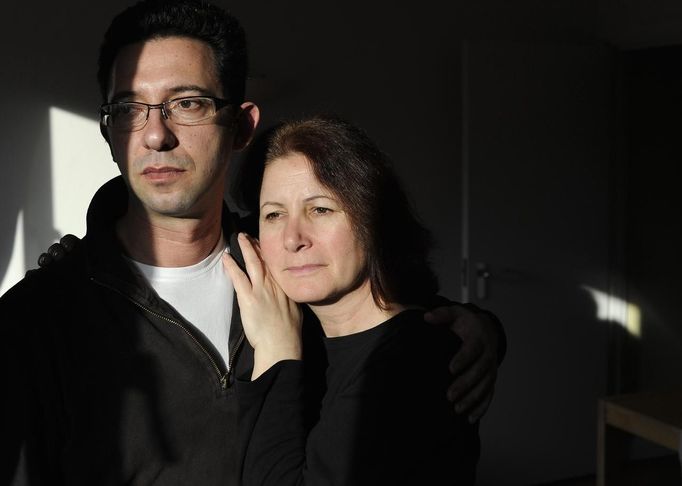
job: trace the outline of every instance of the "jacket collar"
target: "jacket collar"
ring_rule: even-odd
[[[90,278],[122,292],[140,302],[156,308],[161,308],[174,314],[173,309],[162,300],[158,296],[130,262],[124,258],[124,250],[115,233],[116,221],[126,213],[128,204],[128,190],[121,175],[104,184],[95,194],[88,209],[87,215],[86,252]],[[223,202],[222,223],[224,238],[229,243],[231,253],[238,263],[243,266],[243,258],[237,242],[237,229],[242,221],[237,215],[230,212]]]

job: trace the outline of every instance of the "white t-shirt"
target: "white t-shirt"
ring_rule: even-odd
[[[221,259],[223,252],[228,251],[223,238],[209,256],[199,263],[185,267],[156,267],[131,260],[146,278],[158,295],[175,308],[183,317],[197,328],[205,335],[221,354],[226,365],[229,365],[229,334],[231,320],[234,288],[230,278],[224,270]]]

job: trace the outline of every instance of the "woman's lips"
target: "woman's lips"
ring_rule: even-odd
[[[304,264],[306,265],[292,266],[286,267],[285,271],[286,271],[295,276],[303,276],[311,274],[324,267],[324,265],[320,264]]]

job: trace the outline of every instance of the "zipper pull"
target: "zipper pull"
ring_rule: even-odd
[[[229,375],[230,373],[229,371],[223,375],[220,380],[221,388],[224,390],[228,388]]]

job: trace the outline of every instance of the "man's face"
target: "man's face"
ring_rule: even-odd
[[[233,146],[232,111],[229,107],[220,111],[212,118],[199,125],[183,126],[163,117],[160,109],[151,109],[146,125],[138,131],[121,132],[111,128],[106,128],[113,157],[133,194],[132,204],[138,203],[147,214],[177,217],[199,217],[222,203],[226,170]],[[112,69],[108,98],[108,102],[133,101],[156,104],[175,98],[201,95],[222,98],[224,94],[215,65],[213,52],[207,44],[198,40],[182,37],[169,37],[142,42],[125,47],[119,52]]]

